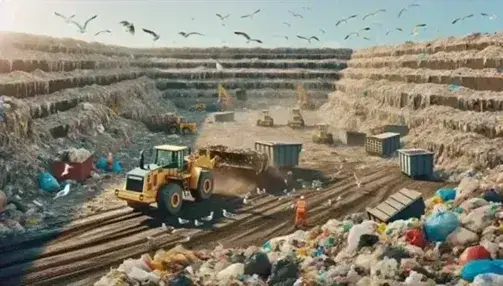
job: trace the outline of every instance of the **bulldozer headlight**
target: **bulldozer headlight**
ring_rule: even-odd
[[[119,192],[119,190],[115,190],[115,195],[118,196]]]
[[[141,193],[139,196],[139,200],[142,201],[143,201],[144,197]]]

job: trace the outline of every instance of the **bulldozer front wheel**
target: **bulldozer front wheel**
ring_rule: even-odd
[[[176,215],[181,209],[183,203],[182,196],[182,191],[181,187],[177,184],[173,183],[170,183],[160,188],[157,198],[158,207],[163,213],[167,212],[172,215]]]
[[[191,129],[186,127],[181,130],[183,131],[181,131],[183,135],[188,135],[192,133],[192,131],[190,130]]]
[[[170,135],[179,133],[179,129],[176,125],[172,125],[170,126],[169,126],[167,130],[168,134],[170,134]]]
[[[206,200],[210,198],[213,192],[214,188],[214,178],[212,173],[208,171],[201,171],[199,178],[198,185],[198,186],[194,193],[194,197],[196,198],[196,201],[201,201]]]

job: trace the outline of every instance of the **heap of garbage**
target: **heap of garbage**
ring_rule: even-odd
[[[280,285],[495,285],[503,285],[503,194],[496,184],[487,184],[474,177],[465,177],[457,188],[443,188],[438,190],[435,196],[427,200],[425,214],[420,217],[394,221],[387,224],[366,220],[366,215],[362,213],[350,215],[340,220],[332,219],[322,226],[318,226],[308,231],[299,230],[289,235],[271,239],[259,247],[253,246],[243,249],[225,249],[221,244],[212,250],[187,250],[180,245],[168,251],[159,250],[152,256],[146,254],[137,259],[128,259],[117,269],[112,270],[95,285]]]

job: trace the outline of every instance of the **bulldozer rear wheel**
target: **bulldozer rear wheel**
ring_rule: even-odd
[[[184,127],[186,128],[183,128],[181,132],[182,132],[183,135],[187,135],[192,133],[190,129],[191,128]]]
[[[158,206],[160,210],[164,213],[168,213],[171,215],[176,215],[181,209],[183,203],[182,190],[179,184],[174,183],[170,183],[160,188],[158,192],[157,199]]]
[[[198,186],[193,195],[196,199],[196,201],[201,201],[206,200],[210,198],[213,192],[214,188],[214,179],[213,174],[209,171],[201,171],[199,178]]]
[[[179,130],[178,126],[174,125],[170,125],[172,126],[169,126],[167,130],[168,134],[170,134],[170,135],[179,133]]]

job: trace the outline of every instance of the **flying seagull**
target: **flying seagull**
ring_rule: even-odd
[[[261,10],[262,9],[258,9],[251,14],[249,14],[241,16],[241,18],[251,18],[255,15],[259,13]]]
[[[403,29],[399,28],[398,28],[393,29],[401,32],[403,32]],[[388,30],[386,33],[386,35],[388,35],[394,30]]]
[[[408,10],[407,8],[416,7],[420,7],[420,5],[416,4],[410,4],[408,5],[399,11],[398,16],[398,18],[401,17],[401,16],[405,11],[409,11]]]
[[[415,25],[411,34],[415,36],[419,35],[418,34],[418,29],[420,28],[424,28],[428,25],[424,24],[418,24],[416,25]]]
[[[187,33],[183,32],[179,32],[178,34],[186,38],[187,38],[192,35],[197,35],[204,36],[204,35],[198,32],[191,32]]]
[[[161,36],[156,33],[150,30],[143,28],[142,29],[144,32],[149,34],[153,36],[153,38],[154,36],[153,41],[157,41],[160,37]]]
[[[479,14],[482,16],[490,18],[488,19],[491,20],[495,19],[498,17],[494,14],[482,13]]]
[[[371,41],[371,39],[367,37],[362,37],[364,40]]]
[[[290,28],[291,26],[292,25],[286,22],[284,22],[282,23]]]
[[[345,36],[344,40],[347,40],[351,35],[355,35],[359,37],[360,35],[359,33],[363,31],[368,31],[372,29],[370,27],[366,27],[362,29],[357,32],[353,32]]]
[[[87,20],[85,22],[83,26],[76,22],[72,20],[73,21],[69,21],[74,24],[79,28],[79,32],[83,34],[84,33],[86,32],[86,28],[89,22],[97,18],[97,15],[95,15],[93,16]]]
[[[319,38],[315,37],[317,36],[312,36],[308,38],[303,36],[297,35],[297,38],[305,40],[307,40],[310,44],[312,39],[313,39],[317,41],[319,41]]]
[[[373,12],[366,15],[361,19],[364,20],[369,17],[373,16],[379,13],[380,12],[386,12],[386,10],[384,9],[380,9],[378,10]]]
[[[303,10],[313,11],[312,10],[310,7],[302,7]]]
[[[466,19],[470,18],[474,16],[474,14],[470,14],[456,19],[452,22],[452,24],[456,24],[457,22],[462,21]]]
[[[355,15],[352,15],[346,18],[340,20],[334,25],[337,26],[341,23],[343,23],[341,22],[347,23],[348,20],[352,19],[357,17],[357,14],[353,14]]]
[[[125,27],[126,27],[128,32],[133,35],[135,34],[135,29],[134,24],[127,21],[121,21],[120,24]]]
[[[296,13],[292,11],[287,11],[295,17],[301,18],[305,18],[300,14]]]
[[[66,22],[67,24],[71,22],[71,21],[75,16],[75,14],[71,15],[72,16],[67,17],[59,13],[55,12],[54,13],[55,15],[59,17],[60,17],[65,20],[65,24]]]
[[[96,36],[102,33],[111,33],[111,31],[109,30],[102,30],[98,31],[98,32],[93,35]]]
[[[273,37],[279,38],[283,38],[287,40],[290,38],[288,36],[274,35]]]
[[[222,16],[222,15],[217,13],[216,16],[220,18],[221,21],[222,19],[222,21],[227,19],[230,15],[231,14],[228,14],[224,16]]]
[[[322,29],[319,29],[319,31],[323,34],[327,33]]]
[[[247,39],[247,43],[250,43],[248,42],[253,41],[259,43],[264,43],[261,40],[255,39],[250,38],[249,35],[243,32],[235,31],[234,34],[236,35],[240,35],[246,38]]]

